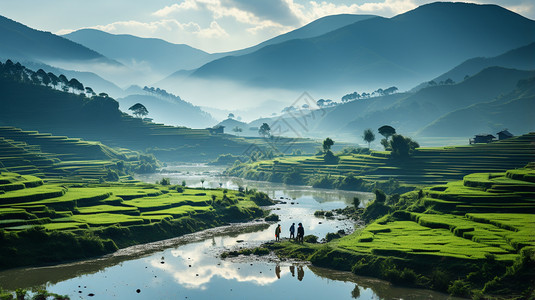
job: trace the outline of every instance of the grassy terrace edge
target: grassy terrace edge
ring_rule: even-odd
[[[368,205],[361,216],[365,218],[372,214],[377,218],[364,228],[346,236],[334,236],[333,240],[324,244],[308,243],[316,238],[306,239],[302,244],[289,241],[278,243],[268,243],[262,246],[275,252],[278,256],[296,258],[309,261],[316,266],[354,272],[355,274],[383,278],[395,284],[433,289],[459,296],[477,299],[535,299],[535,180],[535,162],[525,167],[500,173],[476,173],[465,176],[463,180],[430,187],[382,200],[377,199]]]
[[[226,174],[253,180],[280,182],[288,184],[309,185],[320,188],[333,188],[345,190],[372,191],[378,188],[388,193],[400,193],[410,191],[416,188],[458,180],[471,173],[478,172],[503,172],[511,168],[520,168],[535,160],[535,132],[501,141],[486,144],[425,148],[417,148],[410,157],[402,159],[396,159],[391,156],[389,151],[372,151],[368,153],[346,152],[336,153],[336,159],[326,160],[323,155],[309,156],[287,156],[266,160],[251,161],[246,163],[237,163],[226,170]]]
[[[233,222],[242,222],[265,216],[259,205],[271,205],[271,200],[264,193],[248,190],[238,191],[222,189],[196,189],[179,186],[138,183],[46,183],[38,177],[2,171],[0,175],[0,269],[5,269],[23,266],[49,264],[97,256],[113,252],[120,248],[161,240],[224,225]]]

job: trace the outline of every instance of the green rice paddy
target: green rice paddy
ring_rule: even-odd
[[[272,180],[272,178],[281,178],[286,173],[296,170],[304,177],[308,179],[323,175],[328,175],[334,178],[351,174],[351,173],[369,183],[394,179],[403,185],[416,186],[434,185],[462,179],[463,177],[472,173],[489,173],[504,172],[509,169],[524,167],[527,163],[535,161],[535,132],[525,135],[492,143],[451,147],[419,148],[409,159],[403,160],[389,159],[389,152],[383,151],[372,151],[371,155],[356,154],[339,156],[340,161],[336,164],[326,164],[321,156],[280,157],[270,160],[265,160],[236,166],[226,171],[231,175],[257,180]],[[535,178],[530,177],[533,183]],[[523,176],[520,172],[517,176]]]

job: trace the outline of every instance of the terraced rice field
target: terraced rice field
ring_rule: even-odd
[[[465,176],[464,180],[433,187],[425,190],[424,205],[434,213],[401,212],[378,220],[359,233],[342,238],[338,245],[347,250],[363,253],[415,258],[429,256],[436,256],[475,260],[480,260],[492,255],[498,260],[511,262],[517,257],[520,250],[525,247],[535,247],[535,170],[532,168],[496,173],[473,174]]]
[[[117,161],[136,161],[139,153],[125,149],[114,149],[97,142],[92,142],[33,131],[24,131],[18,128],[10,127],[0,127],[0,167],[7,171],[27,175],[32,175],[44,178],[48,180],[55,179],[69,178],[70,182],[85,182],[89,181],[96,182],[106,177],[110,168],[116,168]]]
[[[368,181],[385,181],[393,178],[403,184],[414,185],[433,185],[461,179],[466,175],[477,172],[491,173],[496,172],[503,172],[508,169],[524,167],[527,163],[535,161],[535,132],[525,135],[488,144],[482,144],[452,147],[432,148],[419,148],[410,159],[400,161],[389,159],[389,152],[373,152],[369,155],[359,155],[359,154],[339,156],[340,160],[337,164],[326,164],[321,156],[284,157],[256,162],[242,166],[230,171],[230,174],[253,179],[262,178],[261,174],[286,173],[293,169],[298,170],[304,177],[311,177],[317,175],[346,176],[351,173]]]
[[[30,175],[24,175],[8,172],[0,172],[0,230],[17,231],[30,228],[34,226],[43,226],[47,230],[71,230],[116,225],[125,226],[156,223],[164,220],[171,220],[186,216],[197,216],[216,211],[218,207],[230,205],[217,202],[227,197],[241,209],[257,209],[257,205],[245,195],[234,191],[196,189],[185,189],[179,193],[176,189],[163,186],[150,184],[86,184],[85,186],[75,185],[44,183],[40,178]]]

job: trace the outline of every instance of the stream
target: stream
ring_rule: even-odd
[[[178,184],[185,180],[188,187],[220,187],[234,189],[241,187],[254,188],[281,202],[272,208],[282,221],[269,224],[259,220],[244,224],[235,224],[158,242],[126,248],[100,258],[46,267],[12,269],[0,272],[0,286],[7,290],[44,287],[50,292],[68,296],[72,299],[305,299],[454,299],[447,295],[428,290],[399,287],[382,280],[355,275],[351,273],[318,268],[299,261],[281,260],[273,256],[241,256],[234,258],[221,259],[220,254],[225,251],[257,246],[265,242],[274,240],[274,230],[278,223],[282,225],[282,238],[288,238],[290,224],[302,223],[305,229],[305,235],[312,234],[322,238],[328,233],[340,230],[351,232],[355,229],[350,220],[317,218],[312,214],[318,210],[330,210],[351,205],[353,197],[359,197],[363,206],[373,197],[371,193],[339,191],[254,181],[222,176],[223,168],[197,164],[185,165],[169,165],[162,173],[139,175],[135,178],[147,182],[156,182],[166,177],[171,179],[171,184]]]

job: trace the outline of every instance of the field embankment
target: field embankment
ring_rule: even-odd
[[[292,242],[276,243],[270,247],[280,255],[310,260],[314,265],[331,268],[352,271],[357,274],[384,278],[394,283],[435,289],[456,295],[477,297],[497,295],[501,298],[529,299],[535,296],[535,218],[535,166],[531,164],[525,168],[499,173],[476,173],[465,176],[463,180],[426,188],[419,192],[411,192],[380,202],[376,199],[364,211],[378,211],[378,207],[384,208],[385,215],[376,220],[363,229],[325,244],[297,244]]]
[[[173,237],[233,222],[240,222],[262,217],[264,213],[257,204],[264,205],[271,202],[265,194],[252,191],[234,191],[222,189],[192,189],[180,186],[134,183],[71,184],[65,183],[45,183],[39,178],[34,176],[0,171],[0,269],[37,264],[55,263],[67,260],[85,258],[112,252],[119,248]]]
[[[336,161],[326,162],[323,155],[312,156],[282,157],[235,165],[227,170],[227,174],[254,180],[260,180],[293,184],[307,184],[316,187],[371,191],[376,188],[382,188],[390,192],[404,191],[403,186],[411,187],[444,183],[462,179],[465,175],[476,172],[503,172],[508,169],[522,167],[535,160],[535,132],[494,143],[451,147],[421,148],[416,149],[410,157],[402,159],[393,158],[388,151],[373,151],[368,154],[338,153]]]

